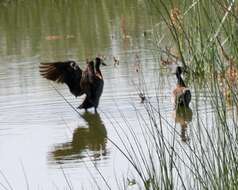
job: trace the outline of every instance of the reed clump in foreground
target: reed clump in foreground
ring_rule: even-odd
[[[141,189],[237,189],[238,185],[238,145],[237,114],[238,103],[237,94],[237,62],[238,58],[237,19],[238,2],[232,1],[217,0],[205,1],[183,1],[183,4],[179,1],[148,0],[148,6],[154,10],[153,14],[157,14],[162,19],[162,23],[169,32],[165,39],[173,39],[169,41],[171,47],[177,50],[177,54],[173,56],[174,61],[183,65],[190,74],[188,78],[192,87],[192,100],[193,122],[190,126],[190,141],[185,143],[178,138],[180,132],[173,123],[169,122],[166,115],[161,112],[161,103],[157,97],[157,105],[148,101],[145,102],[146,115],[135,109],[142,136],[138,137],[126,117],[123,117],[129,133],[125,132],[125,128],[114,126],[119,136],[124,135],[123,146],[118,148],[125,156],[131,164],[134,169],[134,183],[138,185]],[[157,44],[163,43],[159,31],[154,30],[154,39],[158,48],[162,48]],[[205,110],[200,110],[199,105],[202,103],[211,106]],[[201,99],[201,88],[203,91],[205,99]],[[171,56],[171,51],[167,56]]]

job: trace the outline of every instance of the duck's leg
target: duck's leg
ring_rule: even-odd
[[[95,106],[94,109],[95,115],[97,112],[97,108]]]

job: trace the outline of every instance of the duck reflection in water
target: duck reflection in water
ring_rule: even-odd
[[[93,114],[89,112],[85,112],[82,116],[83,119],[87,122],[88,126],[88,128],[80,127],[74,130],[73,135],[72,142],[65,143],[60,145],[57,145],[52,153],[53,158],[57,161],[72,160],[76,160],[81,159],[87,157],[91,157],[96,160],[100,158],[101,157],[106,156],[107,152],[106,150],[107,136],[107,132],[99,114],[97,113]]]
[[[182,141],[186,143],[190,140],[189,137],[187,130],[188,128],[188,123],[192,121],[192,116],[193,114],[191,108],[186,106],[178,106],[174,112],[175,116],[175,123],[176,123],[180,124],[181,128],[180,136]]]

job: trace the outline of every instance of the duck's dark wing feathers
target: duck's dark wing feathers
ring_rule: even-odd
[[[80,81],[82,77],[82,71],[77,64],[73,61],[67,61],[63,62],[40,63],[40,74],[46,79],[54,81],[58,83],[66,83],[68,86],[72,94],[76,95],[74,96],[79,96],[83,94],[83,92],[80,85]]]

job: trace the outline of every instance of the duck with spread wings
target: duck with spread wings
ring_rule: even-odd
[[[68,86],[71,93],[77,97],[83,95],[81,94],[86,94],[86,98],[83,102],[78,108],[88,110],[86,109],[94,107],[95,111],[96,112],[103,89],[104,83],[102,74],[100,68],[101,65],[106,65],[100,57],[96,57],[95,62],[91,61],[87,62],[87,67],[84,71],[77,65],[75,61],[54,62],[46,63],[40,63],[40,74],[45,78],[49,80],[54,81],[58,83],[64,83]]]

